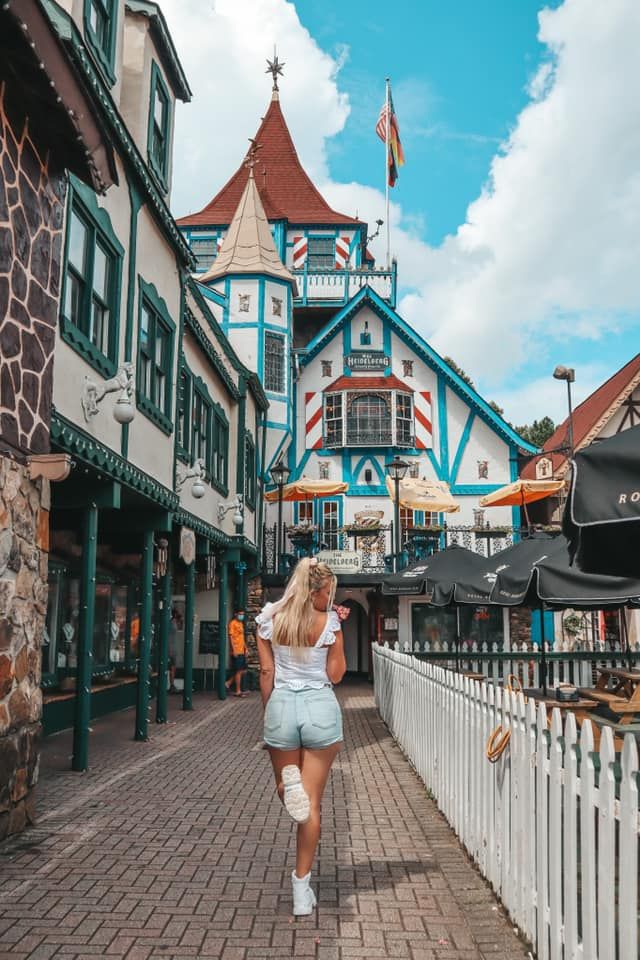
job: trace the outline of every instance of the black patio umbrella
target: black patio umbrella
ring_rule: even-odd
[[[466,580],[479,579],[487,559],[455,543],[447,548],[434,554],[426,560],[415,564],[401,572],[385,578],[382,585],[382,593],[389,595],[419,595],[426,589],[428,602],[435,606],[449,606],[453,602],[456,583],[461,578]],[[459,667],[460,641],[460,618],[458,605],[456,604],[456,663]],[[491,588],[489,583],[483,592],[483,599],[469,602],[478,603],[486,602]]]
[[[563,529],[579,567],[586,571],[625,576],[640,576],[640,425],[623,431],[612,437],[595,443],[576,454],[572,467],[572,483],[563,518]]]
[[[429,597],[429,602],[437,606],[445,606],[451,603],[455,584],[460,578],[469,579],[478,578],[486,562],[485,558],[472,551],[458,545],[454,544],[443,550],[435,553],[425,560],[419,562],[398,573],[385,577],[382,583],[382,592],[386,595],[418,595],[424,592],[425,588]],[[484,592],[487,598],[490,591],[490,587]]]
[[[542,555],[531,564],[531,556],[525,557],[524,551],[518,552],[517,547],[511,548],[515,562],[499,565],[490,600],[504,606],[529,605],[540,609],[542,622],[544,609],[561,609],[569,607],[582,610],[618,609],[622,607],[640,603],[640,577],[636,578],[587,573],[572,565],[569,544],[565,536],[558,536],[547,544]],[[546,665],[543,629],[541,648],[541,669],[546,689]],[[493,558],[497,561],[508,552],[504,551]],[[627,651],[631,663],[631,655],[627,643]]]
[[[534,533],[529,537],[520,541],[488,558],[482,558],[482,563],[473,567],[470,571],[464,570],[456,580],[454,590],[454,602],[468,604],[486,604],[490,602],[500,605],[511,605],[512,601],[509,597],[494,599],[493,590],[498,573],[505,570],[512,570],[516,582],[528,582],[534,564],[546,557],[557,548],[557,537],[544,533]]]

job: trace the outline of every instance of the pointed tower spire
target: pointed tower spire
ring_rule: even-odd
[[[217,257],[207,272],[199,278],[200,282],[207,283],[230,274],[262,274],[290,282],[295,286],[295,279],[282,262],[275,247],[272,234],[254,178],[254,168],[261,145],[252,139],[244,164],[248,169],[248,179],[243,193]]]

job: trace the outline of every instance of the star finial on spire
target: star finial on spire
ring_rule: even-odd
[[[266,59],[268,66],[266,72],[272,74],[273,82],[272,92],[277,93],[279,89],[278,84],[278,76],[283,76],[283,68],[286,64],[283,62],[279,62],[275,46],[274,47],[274,51],[273,60]]]
[[[257,143],[255,139],[249,137],[249,141],[251,145],[244,160],[244,165],[250,170],[250,176],[253,176],[253,169],[258,159],[258,151],[262,149],[262,145]]]

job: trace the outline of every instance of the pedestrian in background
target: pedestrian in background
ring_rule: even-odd
[[[239,697],[248,696],[241,691],[242,678],[247,669],[246,652],[245,625],[245,613],[243,609],[237,609],[227,628],[231,650],[231,661],[232,677],[225,683],[228,690],[235,684],[234,696]]]

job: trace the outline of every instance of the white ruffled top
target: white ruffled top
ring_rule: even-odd
[[[328,648],[335,643],[336,635],[341,629],[340,619],[334,610],[328,612],[325,627],[313,647],[293,649],[286,645],[272,644],[275,667],[274,688],[305,689],[318,689],[331,684],[326,671]],[[274,609],[275,604],[268,602],[256,619],[259,637],[272,642]]]

